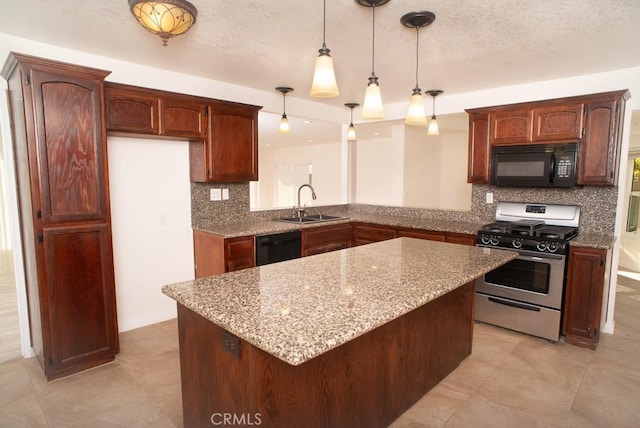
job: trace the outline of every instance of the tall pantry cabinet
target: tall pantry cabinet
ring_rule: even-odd
[[[103,87],[108,72],[11,53],[1,73],[8,82],[20,210],[20,218],[26,277],[32,345],[48,379],[55,379],[112,360],[119,349],[116,311],[110,217]]]

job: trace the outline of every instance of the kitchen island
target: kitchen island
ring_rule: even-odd
[[[391,240],[162,287],[163,292],[178,302],[178,315],[184,423],[188,427],[211,426],[228,419],[237,426],[374,427],[387,426],[448,374],[471,352],[473,327],[474,279],[514,258],[513,252],[408,238]]]

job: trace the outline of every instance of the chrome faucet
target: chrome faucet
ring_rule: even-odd
[[[301,207],[300,203],[300,199],[301,191],[304,187],[309,187],[312,193],[312,199],[315,200],[317,199],[316,194],[313,188],[310,184],[302,184],[298,189],[297,207],[293,209],[295,212],[297,217],[303,217],[306,212],[306,205],[305,208]]]

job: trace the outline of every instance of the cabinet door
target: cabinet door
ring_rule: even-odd
[[[225,264],[227,272],[253,267],[255,266],[255,256],[254,243],[255,239],[252,235],[248,237],[244,237],[225,239]]]
[[[445,234],[441,232],[433,231],[429,231],[417,229],[398,229],[397,233],[398,237],[409,237],[428,240],[444,242],[445,240]]]
[[[445,237],[446,242],[459,244],[471,246],[476,246],[476,235],[465,234],[457,233],[447,233]]]
[[[569,262],[565,295],[565,305],[563,321],[563,333],[566,335],[566,342],[595,349],[599,336],[600,317],[602,306],[602,297],[604,284],[606,251],[596,249],[571,247],[568,258]]]
[[[308,256],[337,250],[351,247],[353,242],[353,229],[351,224],[340,224],[342,225],[325,226],[317,227],[302,230],[302,256]]]
[[[135,88],[111,84],[105,86],[105,106],[106,124],[107,132],[114,133],[130,133],[148,135],[157,135],[160,133],[159,124],[159,114],[160,102],[159,97],[148,94],[135,90]]]
[[[491,116],[491,144],[525,144],[531,142],[532,135],[532,110],[528,108],[522,109],[514,109],[509,108],[496,111]]]
[[[354,225],[354,230],[356,245],[361,245],[396,238],[396,232],[394,228],[390,227],[371,224],[358,223]]]
[[[73,368],[94,366],[96,362],[111,359],[118,350],[117,329],[112,261],[112,251],[109,225],[104,224],[80,226],[43,228],[43,247],[46,264],[45,271],[46,296],[44,300],[48,314],[46,321],[50,324],[50,354],[44,352],[45,373],[49,375]]]
[[[258,148],[257,121],[258,109],[250,106],[245,106],[216,104],[211,106],[211,131],[208,156],[210,161],[208,179],[212,181],[254,181],[258,179]]]
[[[31,74],[33,89],[36,130],[35,146],[29,145],[30,157],[37,160],[37,174],[40,188],[32,187],[33,207],[44,224],[50,224],[77,221],[107,221],[108,205],[108,198],[106,186],[106,152],[102,120],[102,90],[100,82],[70,77],[43,71],[33,70]]]
[[[207,105],[197,102],[173,98],[163,98],[161,101],[161,122],[160,120],[161,135],[166,136],[172,136],[184,138],[204,139],[207,138],[208,124]]]
[[[550,142],[577,141],[581,139],[583,126],[582,125],[584,103],[576,103],[575,104],[559,105],[540,107],[533,109],[533,119],[534,123],[533,138],[533,142]]]
[[[617,180],[617,159],[620,139],[617,130],[620,101],[610,101],[589,103],[586,107],[585,132],[583,140],[580,146],[580,159],[578,185],[615,185]]]
[[[468,183],[488,184],[490,179],[489,170],[490,172],[490,146],[489,141],[490,117],[490,113],[470,113],[469,118],[469,138],[468,161]]]

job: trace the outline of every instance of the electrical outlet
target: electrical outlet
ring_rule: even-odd
[[[486,195],[486,203],[489,204],[490,204],[494,202],[494,196],[492,192],[487,192]]]
[[[212,189],[210,189],[210,200],[213,201],[218,201],[222,200],[222,189],[216,188]]]
[[[228,200],[229,198],[229,190],[228,188],[224,188],[223,190],[222,188],[222,199],[224,200]]]

